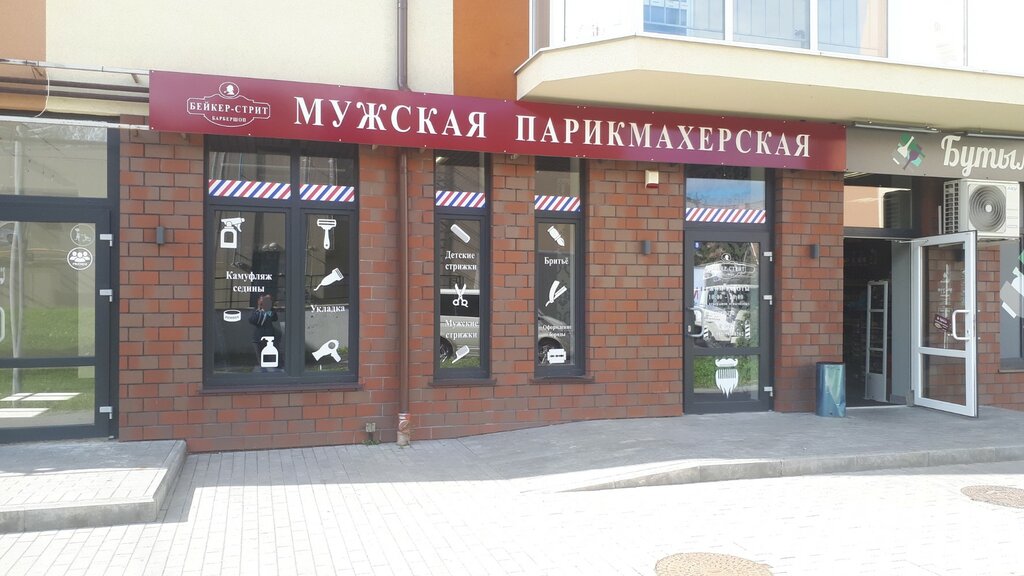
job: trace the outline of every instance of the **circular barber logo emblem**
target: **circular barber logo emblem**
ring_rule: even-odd
[[[81,247],[70,250],[67,256],[67,261],[70,267],[77,271],[82,271],[87,269],[93,264],[93,255],[88,249]]]
[[[230,82],[225,82],[220,85],[219,90],[219,94],[224,97],[230,99],[235,98],[239,96],[239,90],[237,84]]]

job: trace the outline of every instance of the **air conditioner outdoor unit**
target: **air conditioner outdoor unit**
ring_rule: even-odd
[[[1020,184],[1016,182],[960,179],[946,182],[944,186],[944,194],[942,228],[943,233],[951,233],[976,230],[979,240],[999,240],[1020,237]]]

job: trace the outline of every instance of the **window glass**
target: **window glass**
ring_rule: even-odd
[[[27,122],[0,122],[0,195],[75,197],[86,198],[103,198],[108,196],[107,179],[107,130],[100,127],[44,124]]]
[[[437,298],[436,305],[437,362],[435,366],[438,377],[485,377],[488,373],[489,285],[487,281],[488,260],[487,177],[486,157],[483,153],[437,150],[435,154],[435,250]]]
[[[351,235],[349,217],[343,214],[309,213],[306,217],[306,269],[304,281],[305,307],[305,367],[307,371],[343,371],[349,368],[349,331],[351,312]]]
[[[582,334],[583,286],[582,263],[580,259],[582,240],[581,161],[577,159],[537,157],[535,161],[535,173],[536,263],[536,362],[538,375],[583,374],[583,346],[578,336]]]
[[[809,48],[810,37],[809,0],[749,0],[735,3],[734,12],[734,30],[733,41],[796,48]]]
[[[758,168],[711,166],[688,165],[685,170],[686,179],[685,183],[686,205],[685,221],[690,222],[745,224],[764,224],[766,220],[766,182],[764,169]]]
[[[887,50],[887,0],[818,0],[818,46],[822,51],[856,54],[885,58]]]
[[[650,32],[695,37],[718,39],[724,39],[724,0],[644,0],[644,32]]]
[[[357,148],[347,145],[209,137],[207,158],[209,243],[212,256],[207,267],[212,302],[206,320],[212,348],[207,369],[213,384],[317,383],[356,382],[357,361],[357,208]]]
[[[286,349],[287,302],[286,285],[286,221],[284,213],[231,210],[214,210],[214,218],[220,227],[213,270],[214,317],[214,372],[238,373],[284,371],[284,362],[281,351]]]

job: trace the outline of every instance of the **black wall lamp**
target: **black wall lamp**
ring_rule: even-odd
[[[817,259],[819,256],[819,244],[810,244],[809,247],[809,255],[811,259]]]
[[[157,226],[155,232],[155,242],[157,245],[161,245],[165,244],[166,238],[165,240],[166,232],[165,227],[161,226]]]
[[[641,253],[644,255],[650,255],[652,249],[650,240],[641,240]]]

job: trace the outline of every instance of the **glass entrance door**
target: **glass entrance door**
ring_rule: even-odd
[[[912,321],[912,336],[913,358],[911,372],[915,404],[973,417],[977,417],[976,348],[975,314],[976,308],[976,239],[974,231],[919,239],[913,242],[912,282],[915,294]]]
[[[766,299],[768,274],[763,255],[767,242],[767,234],[707,233],[688,234],[685,257],[687,304],[684,352],[685,376],[684,412],[691,413],[766,410],[770,408],[770,371],[768,363],[770,299]]]
[[[104,436],[112,433],[110,366],[112,301],[110,263],[112,251],[109,210],[53,208],[6,207],[0,221],[0,441]]]

